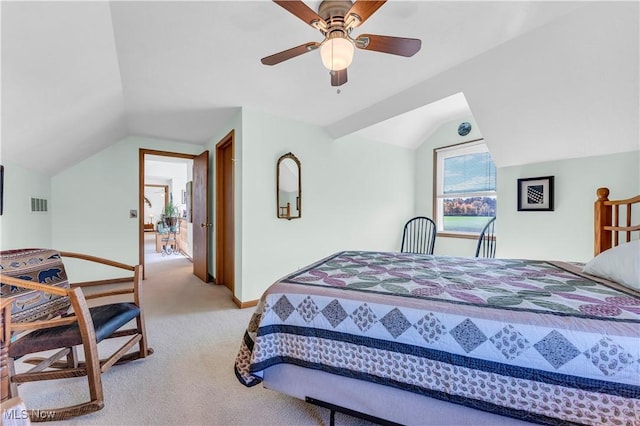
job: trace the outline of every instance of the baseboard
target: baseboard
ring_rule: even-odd
[[[259,301],[260,300],[253,300],[245,302],[243,302],[238,299],[234,296],[233,295],[232,299],[235,304],[241,309],[258,306],[257,305]]]

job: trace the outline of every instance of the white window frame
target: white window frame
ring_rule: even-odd
[[[452,157],[471,154],[489,152],[484,139],[478,139],[471,141],[434,149],[434,185],[433,208],[434,216],[439,236],[443,236],[467,238],[477,238],[480,232],[467,232],[445,231],[444,224],[443,203],[440,201],[446,198],[450,198],[450,195],[445,196],[443,192],[444,180],[444,163],[445,159]],[[461,198],[467,197],[486,196],[493,197],[497,200],[497,188],[493,191],[481,191],[464,193],[460,194]]]

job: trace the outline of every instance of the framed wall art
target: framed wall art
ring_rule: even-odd
[[[547,177],[523,178],[517,180],[517,206],[518,211],[554,211],[554,176],[545,176]]]

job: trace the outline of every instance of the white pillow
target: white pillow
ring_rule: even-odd
[[[610,280],[624,285],[636,290],[640,291],[640,240],[635,240],[616,246],[601,253],[587,263],[583,268],[583,272],[589,274]]]

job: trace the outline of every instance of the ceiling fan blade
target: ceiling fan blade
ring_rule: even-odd
[[[320,43],[314,42],[310,42],[266,57],[261,59],[261,62],[265,65],[274,65],[284,61],[298,56],[313,50],[317,49],[320,45]]]
[[[347,70],[345,67],[345,69],[337,71],[332,71],[330,72],[331,76],[331,85],[334,86],[340,86],[346,83],[347,81]]]
[[[359,35],[354,41],[357,48],[398,55],[408,57],[412,56],[420,50],[421,46],[421,40],[417,39],[367,34]]]
[[[359,16],[359,23],[353,27],[356,27],[364,22],[384,4],[386,0],[377,1],[367,0],[357,0],[350,9],[345,16],[346,19],[350,14],[354,14]]]
[[[314,22],[322,22],[326,27],[326,22],[319,15],[300,0],[273,0],[274,2],[282,7],[308,24],[313,26]]]

